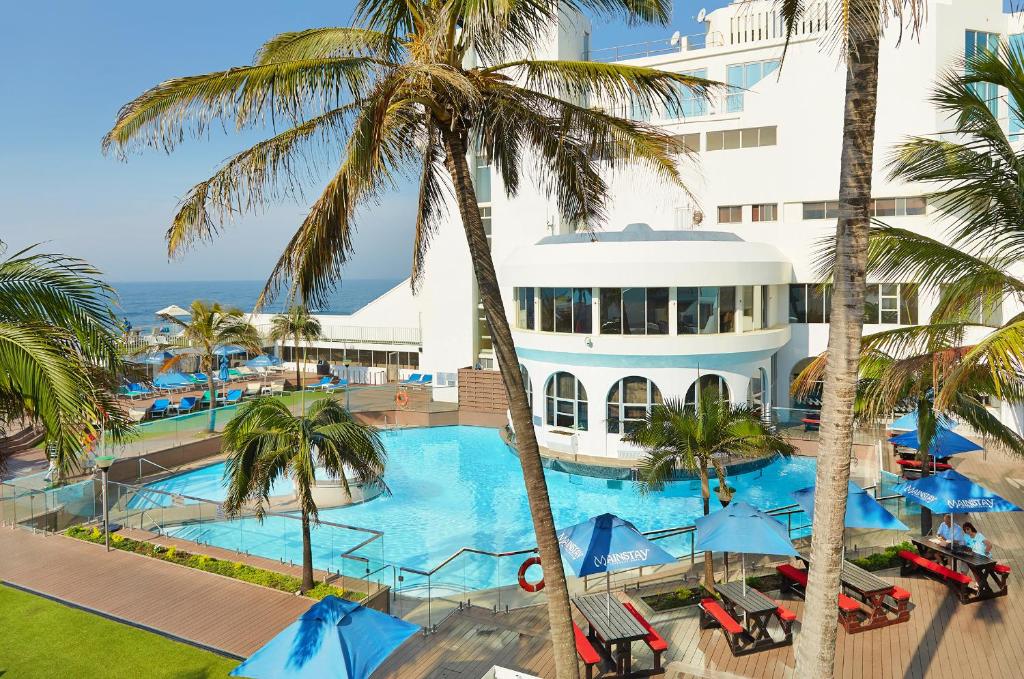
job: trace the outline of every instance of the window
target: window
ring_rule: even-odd
[[[755,286],[739,286],[740,298],[740,303],[739,307],[741,311],[741,323],[739,328],[741,332],[747,332],[755,329],[755,316],[754,312],[755,306]],[[761,292],[759,287],[756,294]]]
[[[646,378],[633,376],[618,380],[610,389],[607,400],[607,433],[624,434],[632,432],[643,424],[653,405],[663,403],[660,390],[654,383]]]
[[[918,305],[917,284],[912,284],[883,283],[881,284],[867,284],[865,292],[865,310],[864,323],[869,324],[912,325],[917,324],[918,314]]]
[[[735,330],[736,289],[732,287],[677,288],[677,334],[715,334],[721,332],[730,332]]]
[[[701,376],[697,382],[691,384],[685,395],[684,403],[684,407],[694,408],[698,400],[709,396],[717,398],[724,401],[730,401],[730,393],[726,382],[724,378],[715,374],[707,374]]]
[[[573,374],[566,372],[558,372],[550,377],[545,389],[545,412],[547,425],[569,428],[586,431],[588,426],[587,403],[587,396],[584,387]]]
[[[803,220],[822,219],[833,219],[838,217],[838,201],[820,201],[816,202],[806,202],[802,204],[803,208]]]
[[[592,288],[566,288],[540,288],[540,330],[547,332],[572,333],[592,333],[592,312],[591,308]],[[521,299],[516,308],[521,309],[524,303]],[[531,304],[526,302],[528,312]]]
[[[692,153],[696,153],[700,152],[700,133],[687,133],[689,134],[678,135],[675,137],[675,141],[681,144],[686,151]]]
[[[829,322],[831,298],[831,288],[822,289],[821,284],[791,284],[789,290],[789,323],[825,323]]]
[[[730,92],[727,96],[727,112],[741,112],[744,108],[744,92],[740,91],[751,88],[764,78],[777,70],[780,63],[778,59],[729,65],[727,69],[727,83],[730,87]]]
[[[489,203],[491,200],[491,172],[490,161],[484,149],[478,147],[475,156],[475,167],[474,184],[476,192],[476,198],[478,203]]]
[[[807,323],[807,284],[791,284],[789,287],[789,323]]]
[[[707,100],[690,88],[682,86],[679,96],[679,101],[671,103],[666,110],[666,117],[674,119],[707,115]],[[683,72],[680,74],[705,79],[707,78],[707,69],[703,68]]]
[[[751,206],[751,218],[753,222],[772,222],[777,220],[777,204],[755,204]]]
[[[532,398],[532,387],[528,370],[521,363],[519,366],[524,386],[524,390],[531,410],[533,405]]]
[[[588,334],[592,332],[592,288],[573,288],[572,297],[572,306],[573,332],[576,333]]]
[[[742,222],[742,206],[718,206],[718,223],[725,224]]]
[[[492,231],[491,210],[491,206],[479,206],[479,210],[482,224],[487,240],[488,248],[492,250]]]
[[[516,307],[517,311],[516,318],[516,328],[533,330],[534,326],[535,310],[534,287],[515,287]]]
[[[997,51],[999,43],[999,34],[970,30],[966,30],[965,35],[965,58],[969,61],[973,58],[987,51]],[[985,102],[993,116],[998,117],[998,87],[995,83],[985,82],[980,82],[967,85],[975,94]]]
[[[871,215],[879,217],[886,216],[913,216],[924,215],[926,211],[926,197],[908,197],[906,198],[880,198],[872,200],[870,206]]]
[[[765,127],[747,128],[731,130],[710,131],[706,132],[706,151],[727,150],[768,146],[773,146],[777,144],[777,126],[772,126]]]
[[[668,288],[601,288],[600,293],[601,317],[600,333],[605,334],[668,334]]]

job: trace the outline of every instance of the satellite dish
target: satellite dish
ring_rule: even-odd
[[[704,218],[703,212],[699,210],[695,210],[692,217],[692,220],[695,225],[699,225],[703,222]]]
[[[670,46],[675,46],[679,44],[681,37],[680,31],[676,30],[672,35],[670,41]]]
[[[705,21],[707,13],[705,7],[699,10],[696,20],[698,23],[702,23]]]

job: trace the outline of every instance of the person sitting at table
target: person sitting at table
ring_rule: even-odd
[[[947,543],[961,544],[965,541],[963,529],[953,521],[952,514],[946,514],[937,531],[937,536]]]
[[[982,533],[980,533],[970,521],[963,524],[963,530],[966,535],[966,544],[977,554],[991,558],[992,544]]]

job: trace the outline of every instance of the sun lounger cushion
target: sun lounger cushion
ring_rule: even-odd
[[[724,610],[716,600],[710,598],[706,598],[701,601],[701,608],[721,625],[724,630],[730,634],[741,634],[743,630],[739,623]]]
[[[668,647],[667,643],[652,627],[642,616],[631,603],[625,602],[624,606],[647,632],[647,634],[644,639],[645,643],[650,647],[652,651],[665,651]]]

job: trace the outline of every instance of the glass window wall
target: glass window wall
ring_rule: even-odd
[[[653,405],[662,403],[662,394],[654,383],[646,378],[633,376],[618,380],[609,391],[607,409],[607,432],[615,434],[623,434],[631,432],[643,424]]]
[[[545,407],[546,423],[550,426],[555,426],[587,431],[588,425],[587,402],[587,395],[583,386],[573,374],[566,372],[558,372],[550,377],[545,388]]]

